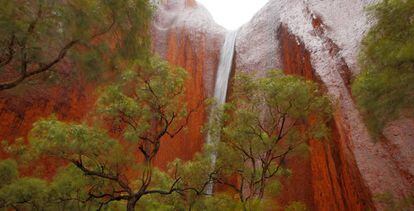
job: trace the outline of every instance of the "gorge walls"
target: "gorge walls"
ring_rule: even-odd
[[[389,181],[403,189],[399,180],[390,175],[385,175],[380,179],[370,176],[371,172],[382,173],[377,167],[368,167],[385,161],[375,152],[367,156],[360,151],[364,146],[355,147],[354,142],[373,145],[356,110],[348,89],[350,76],[359,71],[356,64],[356,55],[359,43],[369,25],[362,9],[370,2],[357,1],[349,2],[339,1],[335,4],[318,1],[270,1],[252,20],[240,29],[236,42],[235,57],[233,63],[233,72],[259,70],[259,75],[270,69],[284,69],[285,73],[300,75],[320,83],[322,88],[332,96],[336,109],[335,117],[331,124],[333,133],[331,142],[326,143],[315,140],[310,141],[311,151],[308,158],[293,157],[287,162],[293,171],[293,177],[283,182],[285,187],[279,201],[283,205],[293,201],[304,201],[311,209],[324,210],[365,210],[375,207],[372,198],[373,193],[386,190],[389,186],[384,184],[381,191],[373,191],[378,185],[370,184],[368,180]],[[188,94],[190,104],[204,97],[212,97],[220,50],[226,31],[214,23],[208,12],[204,8],[193,1],[165,1],[158,11],[153,29],[155,51],[174,64],[184,67],[192,76],[200,77],[190,80],[193,86]],[[206,112],[202,111],[196,115],[198,120],[188,131],[191,136],[179,137],[180,143],[162,153],[162,162],[173,159],[174,154],[183,154],[187,158],[200,149],[204,139],[197,125],[206,120]],[[350,20],[346,20],[334,30],[325,25],[325,18],[335,18],[334,12],[326,13],[333,8],[337,13]],[[349,127],[354,120],[350,120],[349,114],[362,125],[351,134]],[[352,39],[342,43],[344,37],[355,34]],[[341,14],[350,9],[354,14]],[[361,165],[369,168],[361,170]],[[357,156],[368,157],[371,159],[360,158]],[[186,147],[180,149],[180,144]]]
[[[412,135],[409,131],[413,129],[412,120],[402,120],[391,123],[384,133],[388,141],[379,143],[374,141],[369,134],[353,100],[350,90],[350,80],[360,71],[356,61],[361,40],[370,27],[372,20],[368,19],[365,8],[376,0],[339,0],[333,1],[311,0],[307,1],[297,0],[272,0],[260,10],[250,22],[241,27],[236,42],[235,57],[233,63],[233,71],[259,71],[259,75],[270,69],[282,69],[288,74],[296,74],[317,82],[331,96],[335,109],[334,118],[331,124],[332,136],[330,142],[310,141],[311,151],[308,159],[293,158],[288,161],[293,171],[293,177],[284,182],[285,188],[279,200],[282,204],[297,200],[304,201],[310,208],[320,210],[362,210],[384,207],[372,198],[381,193],[390,193],[397,197],[402,197],[410,193],[414,187],[412,173],[413,150],[409,146]],[[162,41],[185,37],[190,40],[191,46],[196,49],[207,49],[209,56],[204,57],[209,65],[201,67],[204,96],[212,96],[218,54],[225,32],[222,28],[213,23],[206,10],[192,1],[167,1],[169,6],[162,9],[162,20],[156,23],[156,51],[175,64],[183,66],[193,74],[194,70],[185,59],[177,62],[177,58],[188,57],[189,51],[172,51],[169,47],[177,44]],[[159,26],[161,21],[165,25]]]
[[[293,171],[292,177],[283,181],[284,188],[279,201],[283,206],[292,201],[303,201],[313,210],[354,210],[383,209],[382,205],[372,199],[375,195],[389,192],[397,197],[405,196],[414,190],[414,150],[412,142],[414,138],[414,121],[410,119],[401,119],[390,123],[384,131],[384,141],[375,142],[368,132],[354,102],[349,86],[350,80],[360,71],[357,62],[357,56],[361,40],[371,25],[364,8],[376,0],[270,0],[268,4],[256,14],[252,20],[240,28],[236,41],[232,73],[239,71],[259,71],[259,75],[270,69],[282,69],[288,74],[299,75],[319,83],[322,89],[331,96],[334,107],[334,117],[331,123],[332,137],[329,141],[310,140],[309,144],[311,149],[308,158],[293,157],[286,162]],[[195,111],[189,120],[188,129],[171,140],[166,140],[156,161],[159,166],[165,167],[168,162],[176,158],[189,159],[201,148],[206,139],[201,130],[208,117],[208,112],[199,105],[205,99],[213,96],[217,70],[220,58],[220,50],[223,45],[227,31],[215,23],[208,11],[194,0],[163,0],[158,3],[152,28],[153,50],[163,58],[175,65],[183,67],[189,72],[190,78],[187,82],[186,104]],[[15,92],[0,92],[0,140],[12,141],[16,138],[26,136],[33,122],[54,113],[61,119],[72,121],[82,120],[93,107],[96,99],[96,85],[81,81],[73,81],[63,84],[47,86],[40,84],[20,88]],[[0,151],[0,156],[5,157]]]

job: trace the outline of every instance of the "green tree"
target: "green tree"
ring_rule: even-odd
[[[30,78],[34,79],[36,75],[40,75],[55,78],[59,75],[59,70],[63,70],[62,74],[69,69],[67,64],[62,64],[64,60],[73,64],[70,69],[72,74],[83,70],[90,77],[106,70],[113,70],[119,68],[121,59],[143,58],[148,54],[149,44],[148,31],[152,10],[150,3],[146,0],[71,0],[65,1],[43,0],[0,0],[0,59],[0,91],[13,88]]]
[[[330,117],[330,100],[321,93],[315,83],[293,76],[287,76],[279,71],[269,71],[266,77],[258,78],[242,73],[236,76],[232,93],[228,103],[224,108],[224,112],[218,112],[217,119],[212,137],[216,138],[212,149],[216,151],[217,160],[214,167],[215,171],[214,180],[217,185],[227,186],[238,194],[238,198],[248,209],[253,210],[252,206],[257,206],[279,193],[281,185],[277,178],[289,175],[290,171],[284,165],[287,157],[293,154],[303,154],[307,148],[307,141],[311,139],[323,140],[327,138],[329,131],[326,124]],[[236,178],[236,182],[228,180]]]
[[[11,160],[2,160],[0,164],[0,188],[11,183],[14,179],[18,177],[17,163],[15,161]]]
[[[40,179],[32,178],[21,178],[4,187],[0,189],[0,205],[7,207],[14,208],[18,211],[18,208],[25,208],[29,209],[40,210],[45,203],[47,199],[47,186],[46,182]]]
[[[331,109],[329,99],[318,90],[318,86],[314,83],[294,76],[287,76],[279,71],[269,71],[266,77],[258,78],[248,74],[241,73],[236,75],[229,102],[222,107],[214,109],[211,118],[215,119],[207,126],[212,138],[212,142],[206,145],[202,153],[196,155],[193,160],[185,162],[178,160],[170,164],[170,170],[181,176],[183,183],[190,187],[204,187],[205,191],[212,182],[217,187],[227,187],[228,191],[223,192],[207,191],[202,194],[188,194],[183,203],[190,210],[216,210],[219,206],[221,210],[263,210],[271,206],[275,207],[272,197],[276,196],[282,188],[278,178],[290,175],[290,170],[286,168],[285,162],[289,156],[306,154],[307,148],[307,142],[311,139],[324,140],[328,138],[329,132],[326,123],[330,119]],[[303,206],[296,205],[292,209]]]
[[[37,121],[29,136],[29,147],[20,141],[15,148],[8,146],[9,152],[15,152],[24,160],[33,160],[40,157],[54,157],[65,161],[69,164],[61,168],[50,182],[37,178],[19,177],[16,163],[10,160],[0,163],[1,177],[3,181],[0,191],[0,207],[20,209],[69,210],[108,209],[126,205],[128,211],[137,208],[141,210],[262,210],[272,205],[271,198],[279,193],[282,187],[277,178],[291,174],[284,164],[287,157],[296,153],[303,154],[309,139],[323,139],[327,137],[328,131],[326,124],[330,116],[330,104],[328,98],[320,93],[316,84],[293,76],[287,76],[277,71],[269,71],[267,77],[258,79],[246,74],[237,74],[230,102],[221,109],[214,110],[215,121],[207,128],[212,132],[213,142],[207,145],[201,153],[196,154],[193,160],[185,162],[178,159],[169,165],[168,171],[161,171],[152,165],[163,142],[169,137],[173,137],[184,129],[193,110],[188,110],[183,102],[185,87],[186,71],[180,68],[173,68],[167,63],[153,57],[149,64],[139,61],[123,74],[119,82],[103,89],[97,104],[97,117],[91,121],[93,125],[62,122],[53,117]],[[230,191],[209,193],[208,188],[213,182],[215,186],[229,187]],[[109,136],[107,131],[108,124],[113,128],[121,128],[121,136]],[[301,204],[296,204],[292,209],[304,208]]]
[[[414,101],[414,26],[414,2],[403,0],[385,0],[371,7],[369,11],[376,20],[376,24],[372,27],[362,43],[362,49],[360,55],[360,62],[362,69],[362,73],[357,77],[353,83],[352,90],[357,102],[363,113],[370,129],[374,135],[379,135],[386,123],[401,116],[412,116]]]
[[[0,168],[2,171],[2,175],[3,183],[0,187],[0,208],[12,208],[16,210],[92,210],[101,209],[104,205],[99,201],[90,196],[88,190],[96,186],[104,186],[104,181],[88,177],[80,170],[73,166],[62,167],[54,177],[52,181],[47,181],[43,179],[32,177],[18,177],[17,163],[11,160],[4,160],[0,162]]]
[[[175,136],[184,129],[192,112],[198,108],[188,109],[183,99],[185,91],[185,81],[188,75],[184,69],[171,67],[168,63],[156,58],[151,58],[148,63],[137,62],[129,70],[124,72],[119,82],[104,89],[97,103],[97,119],[93,120],[94,127],[87,124],[68,123],[62,122],[53,117],[36,122],[29,136],[29,146],[24,157],[32,159],[43,156],[54,157],[66,161],[69,165],[68,170],[57,176],[51,185],[52,196],[49,200],[56,204],[81,202],[85,206],[92,203],[100,209],[119,201],[127,203],[127,210],[134,210],[138,201],[146,195],[170,195],[176,193],[183,194],[187,191],[203,192],[203,186],[187,188],[182,182],[182,178],[176,175],[170,176],[154,167],[153,162],[163,142]],[[113,127],[122,128],[122,135],[118,140],[110,137],[104,129],[108,123]],[[10,198],[4,198],[7,207]],[[138,159],[137,154],[141,155]]]

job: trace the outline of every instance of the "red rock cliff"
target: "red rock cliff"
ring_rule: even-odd
[[[153,28],[153,43],[154,51],[175,65],[183,67],[188,70],[190,78],[187,82],[186,87],[188,91],[186,95],[186,100],[190,109],[196,108],[206,97],[211,97],[221,46],[224,40],[225,30],[214,23],[209,13],[202,7],[192,0],[180,1],[170,1],[161,2],[156,13]],[[10,91],[4,91],[0,93],[0,140],[13,141],[17,138],[27,136],[34,122],[55,113],[61,119],[67,121],[81,121],[93,107],[96,99],[95,92],[97,85],[76,80],[65,85],[58,85],[46,86],[41,84],[37,85],[23,86]],[[165,140],[166,144],[162,146],[156,161],[157,165],[165,167],[167,163],[178,157],[184,159],[190,159],[195,153],[201,149],[204,142],[204,136],[201,131],[204,122],[206,118],[206,113],[201,106],[189,119],[188,128],[172,140]],[[55,168],[50,168],[49,176],[53,174]],[[0,151],[0,156],[4,158],[5,154]],[[66,70],[71,68],[67,65]]]
[[[288,163],[293,170],[293,177],[284,182],[285,188],[279,200],[283,204],[298,200],[303,201],[313,210],[351,210],[382,209],[381,205],[374,202],[371,196],[388,191],[396,196],[408,195],[414,188],[414,150],[412,145],[414,122],[408,118],[389,123],[384,132],[387,142],[376,143],[372,140],[355,106],[349,88],[349,81],[352,75],[358,74],[359,70],[356,60],[359,43],[370,26],[363,8],[374,0],[343,0],[333,1],[311,0],[307,1],[295,0],[270,0],[268,4],[248,23],[241,28],[236,43],[236,51],[233,68],[238,71],[284,69],[286,73],[299,75],[318,82],[332,97],[335,107],[334,119],[331,124],[333,133],[330,142],[310,141],[311,151],[308,159],[298,158],[290,159]],[[196,107],[204,98],[212,96],[218,62],[226,31],[215,23],[207,11],[193,0],[164,0],[156,12],[152,30],[154,51],[175,65],[184,67],[192,78],[188,79],[186,100],[190,108]],[[81,120],[93,106],[95,85],[77,81],[71,85],[56,85],[46,89],[41,85],[25,88],[20,92],[0,92],[0,139],[13,140],[17,137],[26,136],[33,122],[54,112],[64,120]],[[207,117],[207,111],[200,109],[191,117],[188,130],[161,147],[160,154],[156,162],[162,167],[175,158],[190,159],[195,152],[200,150],[204,141],[204,136],[200,130]]]
[[[333,138],[328,144],[310,140],[311,151],[309,162],[293,159],[289,162],[293,172],[302,176],[292,178],[287,183],[290,190],[286,190],[281,199],[282,204],[293,200],[305,201],[309,207],[318,210],[352,210],[383,209],[382,205],[372,200],[373,195],[389,192],[398,198],[410,194],[414,188],[412,167],[414,150],[409,147],[410,133],[413,129],[412,120],[401,120],[391,124],[384,132],[389,140],[381,143],[374,142],[370,136],[357,110],[349,89],[350,78],[359,72],[357,61],[359,44],[365,32],[369,29],[370,23],[366,16],[365,6],[375,1],[369,0],[335,1],[327,1],[311,0],[307,1],[291,0],[271,0],[249,23],[243,26],[240,30],[236,48],[236,70],[243,71],[277,69],[284,69],[286,73],[300,75],[318,82],[332,98],[335,107],[334,120],[332,124]]]
[[[351,154],[345,144],[349,141],[344,139],[344,135],[339,133],[338,127],[334,120],[331,124],[332,135],[330,142],[323,142],[316,140],[310,140],[309,144],[311,149],[309,163],[303,162],[299,165],[293,161],[290,161],[295,174],[299,171],[303,171],[304,167],[310,166],[308,170],[308,178],[311,185],[309,189],[313,198],[298,198],[306,201],[317,210],[368,210],[374,208],[370,192],[362,181],[361,175]],[[279,27],[278,39],[280,40],[280,47],[283,70],[288,74],[303,76],[307,79],[317,81],[323,85],[320,79],[316,77],[310,59],[310,54],[300,39],[289,32],[286,26]],[[297,178],[293,177],[288,186],[303,193],[303,183],[299,187],[296,182]],[[283,194],[283,198],[290,200],[299,196],[296,193],[287,199]]]
[[[64,85],[50,85],[38,84],[22,85],[14,89],[7,91],[0,92],[0,140],[4,140],[12,142],[17,138],[26,137],[31,128],[33,123],[41,118],[45,118],[54,113],[59,118],[66,121],[81,121],[85,116],[93,107],[96,97],[94,94],[95,85],[81,81],[78,81]],[[46,165],[49,168],[44,169],[44,175],[48,177],[53,175],[56,167],[57,163],[45,160]],[[5,158],[6,155],[0,151],[0,158]],[[34,165],[32,169],[28,169],[29,172],[34,171]]]
[[[215,75],[219,61],[221,45],[223,44],[226,31],[215,23],[207,10],[203,7],[192,0],[186,0],[184,1],[166,1],[158,8],[153,25],[153,45],[154,51],[173,64],[185,68],[189,73],[190,79],[187,83],[187,92],[186,97],[189,109],[194,108],[205,99],[212,96],[215,80]],[[162,147],[156,161],[162,166],[178,157],[185,159],[191,159],[195,152],[200,151],[204,142],[204,135],[201,130],[203,125],[207,118],[207,113],[202,107],[191,116],[187,130],[172,140],[168,140],[168,146]]]

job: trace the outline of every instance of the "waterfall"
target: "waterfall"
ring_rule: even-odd
[[[237,31],[232,31],[227,34],[227,35],[223,46],[221,50],[221,55],[216,77],[216,82],[214,92],[214,97],[217,101],[217,105],[219,106],[225,103],[229,79],[232,66],[235,44],[237,33]]]
[[[232,67],[234,52],[235,44],[237,35],[237,31],[229,31],[226,36],[225,41],[221,50],[221,54],[219,64],[216,75],[216,81],[214,91],[214,97],[216,101],[216,106],[218,107],[224,104],[226,100],[227,94],[228,84]],[[213,134],[207,133],[207,144],[209,144],[213,141],[211,136],[217,136],[213,138],[219,139],[220,134]],[[208,194],[212,194],[213,190],[213,185],[212,183],[208,185],[206,192]],[[214,167],[216,160],[216,154],[212,153],[212,164]],[[214,112],[211,112],[212,114],[209,119],[211,124],[214,120],[214,116],[212,116]]]

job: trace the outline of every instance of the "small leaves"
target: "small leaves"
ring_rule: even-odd
[[[280,193],[282,189],[282,185],[279,180],[270,180],[266,186],[265,191],[266,196],[273,197],[278,196]]]
[[[108,78],[103,73],[110,70],[114,72],[118,68],[131,63],[135,60],[146,60],[150,54],[149,25],[152,15],[153,8],[148,0],[126,0],[110,1],[102,0],[34,1],[28,0],[16,1],[0,0],[0,50],[0,73],[5,74],[3,70],[14,71],[12,81],[0,83],[0,90],[11,89],[21,84],[25,80],[35,81],[42,84],[45,80],[36,80],[30,77],[32,74],[53,75],[56,82],[64,83],[71,82],[79,77],[96,82],[102,82]],[[65,65],[64,61],[72,66]]]
[[[47,189],[47,183],[43,180],[32,178],[22,178],[16,180],[10,184],[5,186],[0,189],[0,201],[5,201],[3,206],[7,207],[11,207],[20,206],[20,204],[29,209],[36,209],[36,207],[44,207],[47,202],[47,196],[48,198]]]
[[[212,134],[219,134],[216,139],[212,139],[211,148],[215,149],[216,160],[215,168],[218,172],[217,184],[228,186],[239,194],[238,199],[247,207],[251,206],[255,207],[264,205],[263,197],[270,197],[279,193],[281,186],[277,178],[290,176],[292,172],[286,168],[285,163],[288,156],[299,155],[307,155],[308,148],[307,142],[312,139],[326,140],[330,131],[326,125],[331,116],[331,110],[329,98],[321,93],[315,83],[293,76],[284,75],[281,71],[269,71],[265,77],[257,77],[251,74],[239,73],[235,78],[233,90],[229,102],[222,107],[213,109],[209,128]],[[239,184],[229,182],[228,178],[236,177]]]
[[[414,106],[414,86],[412,82],[414,79],[414,25],[413,19],[414,1],[394,0],[392,1],[382,1],[370,7],[369,11],[372,17],[376,19],[375,23],[362,42],[362,48],[360,54],[359,62],[362,68],[362,72],[357,76],[352,85],[352,92],[355,97],[359,107],[373,136],[377,139],[381,134],[383,129],[387,123],[402,116],[408,117],[412,117]]]
[[[13,182],[14,180],[18,178],[19,174],[17,167],[17,163],[13,160],[3,160],[1,161],[0,162],[0,188],[4,187],[4,186],[9,184]]]

